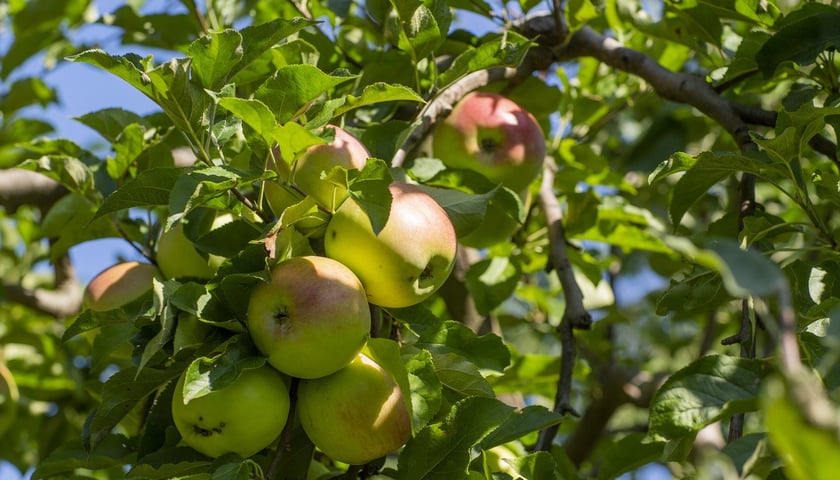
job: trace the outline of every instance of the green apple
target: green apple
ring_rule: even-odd
[[[339,166],[348,169],[362,169],[370,155],[364,145],[342,128],[333,126],[327,126],[335,131],[334,139],[331,143],[311,146],[296,161],[293,169],[292,180],[301,190],[312,197],[320,204],[332,212],[348,197],[346,189],[322,178],[322,174],[329,172],[334,167]]]
[[[297,408],[302,427],[310,439],[323,453],[337,461],[353,464],[362,464],[381,457],[400,448],[411,435],[411,423],[406,401],[401,390],[390,374],[369,357],[360,353],[348,366],[329,376],[312,380],[304,380],[299,384]]]
[[[393,199],[388,219],[379,234],[375,234],[368,216],[354,200],[348,199],[336,212],[328,225],[325,237],[325,249],[327,256],[335,259],[346,265],[360,278],[371,303],[386,307],[405,307],[419,303],[434,293],[443,283],[452,271],[457,245],[455,230],[446,213],[434,199],[416,186],[394,181],[389,187]]]
[[[258,284],[251,293],[247,311],[247,326],[254,344],[268,358],[268,362],[279,371],[298,378],[317,378],[331,374],[347,365],[364,346],[369,336],[371,323],[370,310],[362,284],[353,272],[337,261],[319,256],[293,257],[274,266],[271,271],[271,282]]]
[[[515,191],[522,191],[540,174],[546,154],[544,134],[536,119],[530,113],[508,98],[494,93],[484,92],[471,92],[457,103],[448,117],[437,124],[434,130],[432,144],[433,155],[449,166],[477,171],[495,183],[501,183]]]
[[[88,308],[95,311],[105,311],[119,308],[131,302],[152,289],[153,278],[159,273],[155,265],[134,261],[130,261],[117,264],[107,268],[95,276],[86,287],[83,296],[83,304]]]
[[[185,278],[210,279],[215,273],[217,266],[212,265],[209,256],[199,252],[183,232],[183,224],[179,222],[170,229],[162,233],[158,241],[156,259],[159,268],[166,278]]]
[[[268,365],[257,368],[244,370],[234,382],[223,388],[184,403],[184,387],[186,371],[181,375],[176,385],[172,403],[172,413],[175,425],[186,444],[203,454],[214,457],[234,452],[242,457],[249,457],[269,446],[281,433],[286,423],[290,407],[289,391],[282,375]]]

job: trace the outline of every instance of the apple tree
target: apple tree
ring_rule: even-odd
[[[840,284],[838,132],[840,128],[840,10],[836,1],[741,0],[681,1],[303,0],[243,0],[94,2],[89,0],[0,1],[0,273],[0,466],[37,478],[238,479],[561,479],[639,476],[830,479],[840,470]],[[56,87],[41,75],[60,68],[106,71],[114,85],[135,89],[156,105],[150,114],[113,106],[74,117],[101,139],[94,145],[58,135],[39,109],[59,103]],[[71,256],[79,244],[117,238],[136,252],[89,281],[79,279]]]

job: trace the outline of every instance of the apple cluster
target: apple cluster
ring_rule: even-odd
[[[365,348],[371,332],[371,306],[398,308],[419,304],[438,290],[453,270],[457,245],[456,231],[443,208],[417,185],[395,181],[388,186],[392,199],[388,219],[377,233],[367,213],[340,182],[332,182],[324,175],[337,167],[361,170],[370,156],[364,145],[344,129],[333,126],[335,138],[329,143],[311,146],[295,159],[289,170],[263,184],[268,205],[279,219],[291,207],[306,201],[316,203],[320,215],[294,226],[301,232],[322,240],[322,253],[288,258],[270,267],[266,280],[253,287],[247,306],[246,329],[253,343],[266,359],[262,366],[243,370],[237,378],[222,388],[195,396],[186,371],[178,379],[172,401],[173,420],[185,444],[212,458],[231,452],[248,458],[276,441],[287,423],[292,405],[303,429],[317,448],[329,457],[350,464],[363,464],[400,448],[412,434],[408,400],[393,377]],[[522,194],[541,171],[545,150],[542,132],[532,115],[508,99],[492,93],[468,94],[434,130],[433,154],[451,168],[469,169]],[[154,277],[212,280],[225,258],[199,254],[179,223],[162,234],[157,242],[156,265],[130,261],[112,266],[95,277],[85,289],[84,302],[88,309],[102,311],[124,307],[150,291]],[[473,247],[496,241],[516,228],[501,220],[506,214],[490,203],[484,227],[459,240]],[[216,216],[212,229],[233,221],[228,213]]]

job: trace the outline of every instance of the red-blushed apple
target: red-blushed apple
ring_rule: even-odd
[[[250,297],[247,312],[247,325],[252,340],[274,368],[293,377],[304,378],[317,378],[331,374],[347,365],[364,346],[369,336],[371,322],[370,311],[362,284],[353,272],[341,263],[325,257],[303,256],[286,260],[271,268],[271,281],[255,286]]]
[[[411,422],[405,396],[388,372],[361,352],[348,366],[329,376],[312,380],[304,380],[299,383],[297,408],[301,424],[310,439],[323,453],[337,461],[353,464],[362,464],[381,457],[402,447],[411,435]]]
[[[243,457],[249,457],[269,446],[281,433],[287,421],[290,405],[289,391],[282,375],[267,364],[257,368],[243,370],[238,378],[231,384],[185,403],[184,398],[185,371],[178,379],[172,401],[172,414],[175,425],[185,443],[201,453],[211,457],[216,457],[233,452]]]
[[[335,211],[348,196],[346,189],[322,178],[322,174],[328,172],[334,167],[339,166],[348,169],[363,169],[370,154],[364,145],[357,139],[342,128],[334,126],[327,126],[335,131],[334,139],[331,143],[311,146],[296,161],[293,169],[292,182],[330,211]]]
[[[116,264],[107,268],[95,276],[86,287],[83,296],[83,304],[88,308],[95,311],[103,311],[117,309],[131,302],[152,289],[154,277],[158,274],[158,270],[154,265],[133,261],[129,261]]]
[[[432,144],[433,155],[447,165],[456,168],[468,169],[479,172],[493,182],[502,184],[517,192],[523,190],[540,174],[546,154],[546,149],[543,131],[533,115],[508,98],[494,93],[484,92],[471,92],[462,98],[455,106],[449,116],[437,124],[434,130]]]
[[[393,182],[389,187],[393,199],[388,219],[379,234],[375,234],[368,216],[354,200],[348,199],[336,212],[328,225],[325,237],[325,249],[327,256],[335,259],[346,265],[360,278],[371,303],[386,307],[407,307],[421,302],[437,291],[452,271],[457,245],[455,230],[443,208],[429,195],[416,186],[401,182]]]

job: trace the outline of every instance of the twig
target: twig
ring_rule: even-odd
[[[783,278],[778,287],[777,297],[780,311],[779,326],[779,336],[778,340],[779,346],[781,365],[784,372],[789,375],[799,373],[802,369],[802,365],[796,333],[797,325],[796,315],[790,291],[790,286],[786,279]]]
[[[573,329],[588,329],[591,325],[591,317],[583,305],[583,295],[574,275],[566,249],[566,241],[562,218],[562,210],[553,189],[555,175],[553,162],[548,161],[544,171],[539,196],[539,201],[544,213],[549,230],[550,251],[549,256],[551,267],[557,274],[561,284],[565,300],[565,310],[559,326],[562,349],[561,365],[554,405],[554,411],[563,414],[567,413],[578,416],[571,404],[572,377],[576,354],[576,348]],[[559,427],[555,426],[540,431],[536,449],[540,451],[548,451]]]

